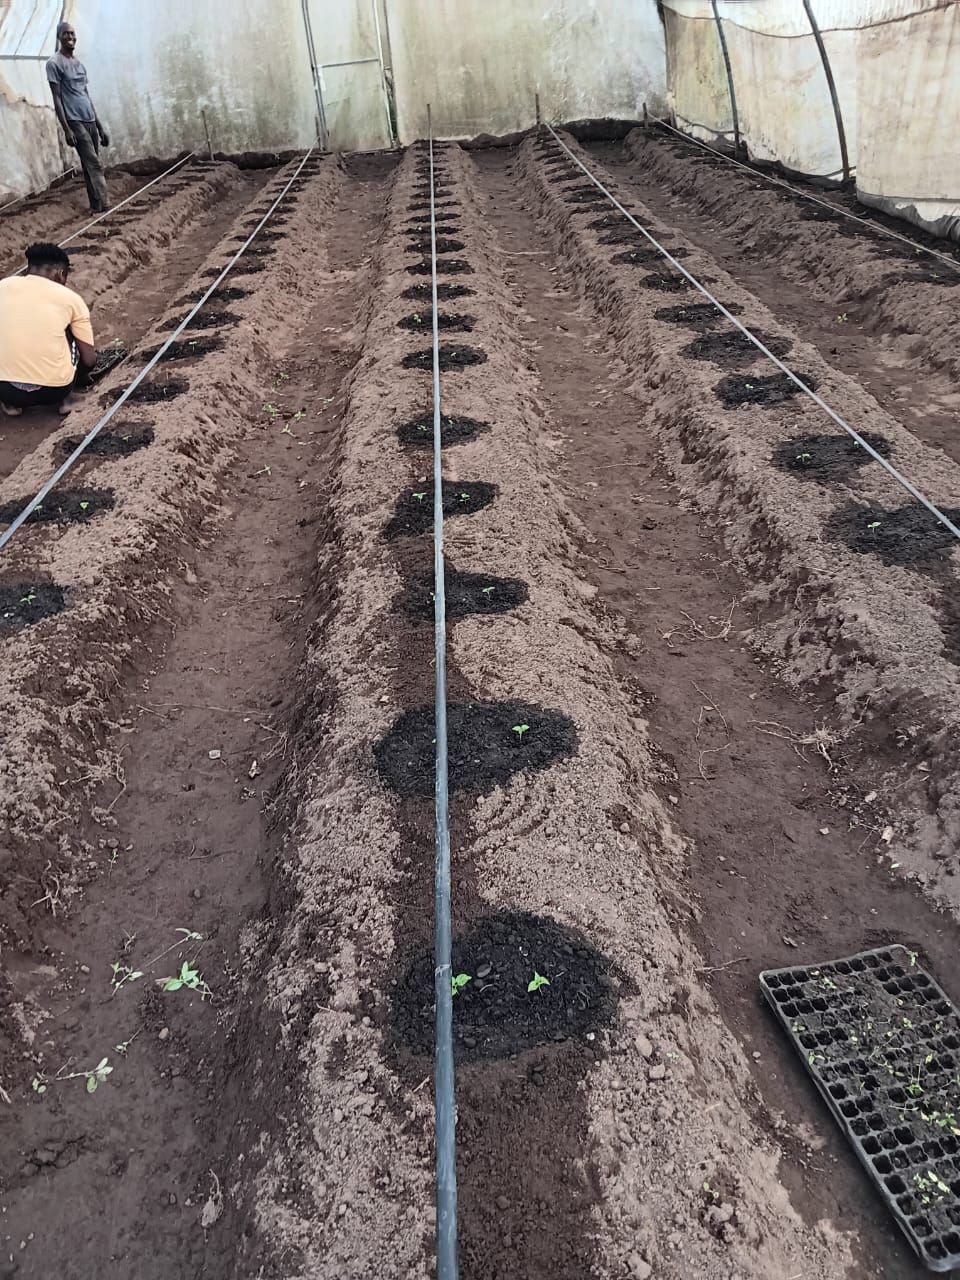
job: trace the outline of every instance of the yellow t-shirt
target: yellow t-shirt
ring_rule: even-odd
[[[53,388],[66,386],[74,380],[74,369],[65,332],[69,325],[76,339],[95,345],[88,307],[77,293],[45,277],[34,275],[24,275],[0,280],[0,381],[18,382]]]

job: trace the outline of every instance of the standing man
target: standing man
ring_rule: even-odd
[[[98,118],[88,91],[87,69],[74,56],[77,37],[73,26],[63,21],[57,28],[58,51],[46,64],[47,77],[50,84],[56,113],[68,145],[76,149],[80,159],[92,212],[106,212],[109,207],[105,177],[99,155],[99,146],[109,146],[109,138]]]

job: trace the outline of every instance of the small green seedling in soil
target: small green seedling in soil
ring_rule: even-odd
[[[720,1194],[713,1188],[708,1180],[705,1180],[702,1185],[703,1190],[709,1198],[715,1201],[720,1201]]]
[[[123,965],[118,962],[113,962],[111,966],[112,975],[112,991],[114,995],[127,983],[131,983],[141,979],[144,975],[143,971],[137,970],[131,966]]]
[[[297,411],[293,416],[293,421],[296,422],[302,421],[306,416],[306,412],[302,409]]]
[[[86,1083],[86,1093],[91,1094],[95,1093],[113,1071],[113,1067],[109,1065],[109,1058],[104,1056],[94,1069],[66,1074],[59,1074],[51,1079],[39,1074],[32,1079],[31,1086],[32,1090],[39,1095],[43,1095],[50,1083],[61,1083],[77,1079],[84,1079]]]
[[[461,492],[458,496],[461,502],[466,502],[470,501],[471,495],[465,492]]]
[[[812,457],[812,454],[808,452],[804,452],[797,455],[796,458],[797,461],[803,463],[810,461]]]
[[[525,734],[530,730],[530,726],[526,724],[513,726],[512,730],[516,735],[521,742]]]
[[[419,492],[414,492],[412,496],[415,500],[421,503],[423,502],[427,495],[426,491]]]
[[[134,1040],[142,1033],[138,1030],[129,1039],[114,1046],[114,1051],[121,1056],[125,1056]]]
[[[279,408],[271,402],[263,404],[263,411],[271,420],[275,420],[279,415]]]
[[[842,313],[837,316],[837,322],[842,324],[847,322],[848,318],[847,313]]]
[[[81,501],[79,504],[79,509],[84,513],[88,510],[91,505],[89,501]]]
[[[881,521],[875,521],[867,524],[867,529],[871,531],[881,528]]]
[[[35,593],[31,592],[27,596],[21,597],[19,603],[21,604],[32,605],[36,599]]]
[[[489,586],[482,589],[482,594],[487,595],[494,593],[496,588],[493,586]]]
[[[541,990],[543,987],[551,985],[548,978],[534,970],[534,975],[527,988],[528,993],[534,993]]]
[[[748,382],[747,381],[744,385],[746,389],[750,390],[754,389],[754,384],[752,384]]]
[[[201,993],[201,999],[205,999],[207,995],[212,995],[212,991],[203,979],[201,973],[187,961],[183,961],[179,974],[157,980],[158,984],[164,992],[172,993],[185,988]]]
[[[451,981],[452,989],[452,996],[455,997],[468,983],[472,981],[472,975],[465,973],[461,973],[454,976]]]

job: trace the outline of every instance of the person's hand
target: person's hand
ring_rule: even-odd
[[[109,137],[102,126],[98,125],[98,129],[99,139],[102,146],[109,147],[110,143]]]
[[[64,136],[67,147],[76,148],[76,140],[74,134],[68,130],[64,130]]]

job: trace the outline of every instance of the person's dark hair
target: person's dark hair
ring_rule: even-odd
[[[30,245],[25,252],[28,266],[32,268],[53,267],[60,267],[70,270],[70,260],[68,254],[57,244],[41,242]]]

